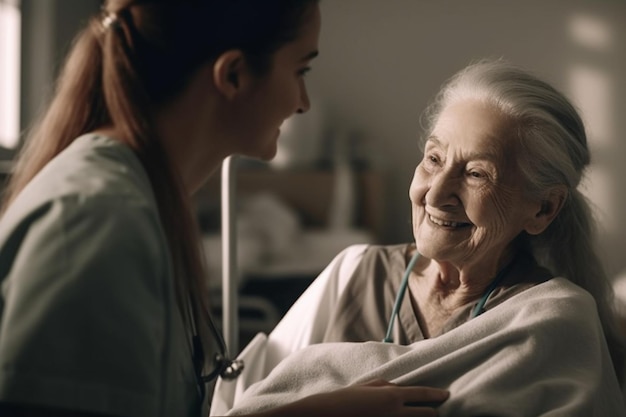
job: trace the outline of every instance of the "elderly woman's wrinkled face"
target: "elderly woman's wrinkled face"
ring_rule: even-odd
[[[516,143],[510,122],[491,106],[475,100],[465,100],[451,104],[443,110],[425,146],[423,159],[416,169],[410,190],[414,234],[418,251],[427,257],[440,261],[451,262],[460,267],[471,264],[499,263],[511,241],[523,231],[528,223],[541,208],[540,204],[524,197],[523,180],[516,163]]]

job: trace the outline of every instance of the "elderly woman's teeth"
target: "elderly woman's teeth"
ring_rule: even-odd
[[[432,216],[429,216],[429,219],[434,223],[441,226],[448,227],[458,227],[464,225],[465,223],[454,222],[441,220],[436,218]]]

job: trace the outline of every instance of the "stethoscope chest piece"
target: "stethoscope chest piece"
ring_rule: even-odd
[[[195,319],[193,323],[194,334],[192,336],[192,355],[198,381],[203,384],[211,381],[219,376],[226,380],[234,380],[244,371],[244,364],[243,360],[235,359],[230,359],[227,355],[227,348],[221,334],[217,329],[210,316],[207,319],[210,331],[217,345],[218,352],[213,357],[213,370],[207,375],[202,375],[202,369],[204,366],[204,350],[195,326]]]
[[[234,380],[241,374],[244,369],[244,364],[243,360],[236,359],[234,360],[229,359],[220,354],[216,354],[215,358],[216,364],[219,370],[220,370],[219,375],[225,380]]]

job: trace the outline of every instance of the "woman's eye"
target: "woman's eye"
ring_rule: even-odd
[[[439,164],[440,160],[439,159],[436,155],[430,154],[431,155],[427,155],[426,160],[430,163],[435,164]]]
[[[486,178],[486,176],[483,172],[479,171],[469,171],[468,175],[472,178],[475,179],[482,179]]]
[[[307,67],[303,68],[298,71],[298,75],[302,77],[304,77],[311,71],[311,67]]]

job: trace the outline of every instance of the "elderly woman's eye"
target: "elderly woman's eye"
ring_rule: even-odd
[[[472,178],[476,178],[479,179],[486,177],[485,176],[482,172],[476,171],[470,171],[469,174]]]
[[[430,162],[435,164],[439,162],[439,158],[437,156],[430,154],[432,155],[427,155],[426,159]]]

